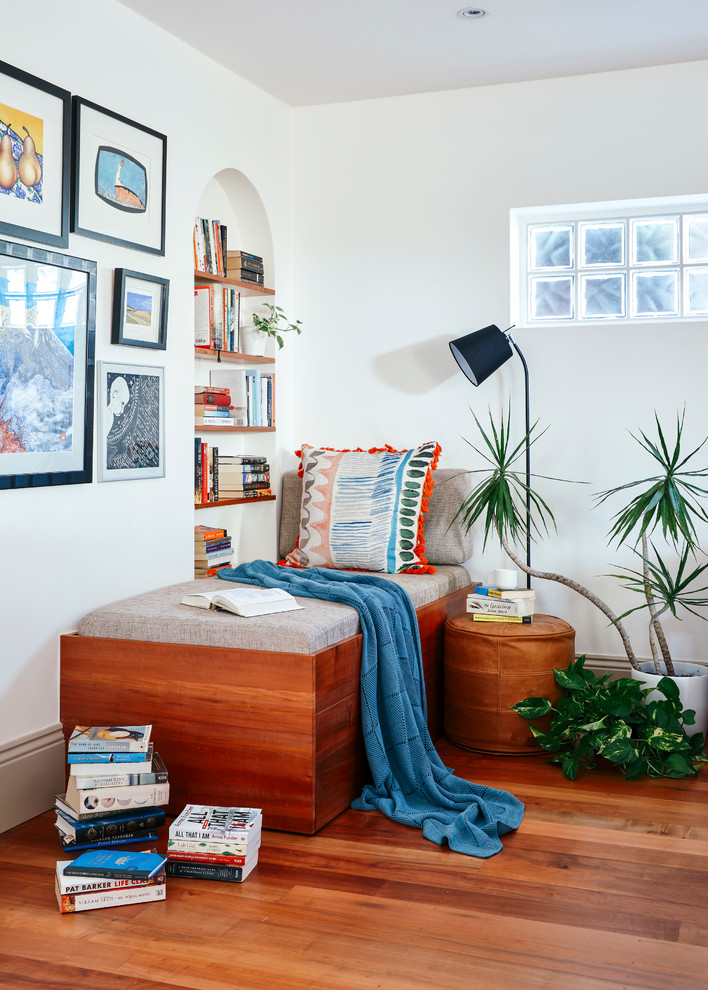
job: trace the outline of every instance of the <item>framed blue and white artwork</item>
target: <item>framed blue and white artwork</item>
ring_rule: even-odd
[[[72,232],[158,255],[165,254],[165,218],[167,143],[165,135],[74,95],[73,100],[73,171],[71,222]]]
[[[98,480],[103,482],[160,478],[165,476],[164,368],[102,361],[98,367],[99,448]]]
[[[92,481],[93,450],[94,348],[96,300],[96,263],[16,243],[0,242],[0,490],[87,483]]]

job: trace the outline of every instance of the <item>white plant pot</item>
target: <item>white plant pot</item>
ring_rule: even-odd
[[[273,337],[259,330],[252,325],[248,325],[239,327],[239,352],[248,354],[273,357],[275,349],[275,341]]]
[[[673,662],[676,675],[673,679],[678,686],[680,699],[683,709],[693,709],[696,714],[695,725],[686,726],[687,735],[692,735],[700,731],[705,737],[708,730],[708,667],[698,664],[683,662]],[[646,661],[640,664],[641,670],[631,669],[631,677],[641,681],[648,687],[655,687],[663,675],[656,675],[653,661]],[[647,696],[647,701],[660,700],[665,697],[657,690]],[[662,661],[661,666],[665,672],[665,666]]]

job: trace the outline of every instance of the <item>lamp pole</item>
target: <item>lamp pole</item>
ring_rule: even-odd
[[[531,508],[530,485],[531,476],[530,469],[530,411],[529,388],[529,375],[527,363],[522,352],[509,332],[514,327],[510,327],[507,333],[507,337],[521,360],[524,372],[525,390],[525,458],[526,492],[527,540],[527,566],[531,568]],[[531,575],[527,573],[527,588],[531,588]]]

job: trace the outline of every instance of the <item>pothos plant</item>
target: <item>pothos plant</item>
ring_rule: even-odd
[[[550,762],[559,764],[568,779],[575,780],[579,769],[593,769],[601,758],[621,768],[629,780],[644,776],[682,778],[695,775],[708,758],[703,754],[704,736],[699,732],[689,736],[683,726],[695,724],[695,712],[682,709],[677,685],[673,679],[665,676],[660,679],[655,690],[663,696],[651,701],[645,700],[651,689],[643,688],[640,681],[630,678],[610,679],[609,673],[599,677],[585,668],[585,656],[570,663],[567,669],[554,671],[556,682],[567,692],[553,705],[547,698],[529,698],[511,707],[522,717],[530,722],[552,713],[548,730],[529,725],[538,744],[553,755]]]
[[[265,317],[255,312],[252,317],[254,328],[274,338],[278,344],[280,350],[284,345],[282,334],[288,332],[294,332],[301,335],[301,321],[297,320],[293,323],[288,321],[281,306],[265,303],[262,307],[267,311]]]
[[[656,414],[657,441],[652,440],[643,432],[631,435],[655,462],[655,474],[600,492],[595,498],[598,506],[624,491],[641,490],[612,517],[609,541],[630,546],[638,558],[638,569],[623,568],[623,573],[614,575],[625,587],[642,595],[642,603],[618,615],[591,590],[562,574],[531,568],[520,559],[514,548],[519,539],[528,537],[527,494],[532,539],[556,528],[555,519],[547,503],[526,481],[526,475],[515,468],[525,449],[527,435],[513,445],[510,432],[511,408],[496,424],[490,410],[488,432],[473,413],[483,446],[469,444],[488,464],[469,473],[484,475],[464,501],[455,517],[467,530],[480,519],[484,518],[484,547],[493,535],[517,567],[534,578],[556,581],[576,591],[597,607],[617,630],[630,663],[637,671],[641,668],[622,619],[640,609],[649,611],[648,638],[657,673],[662,674],[661,660],[667,674],[674,676],[673,663],[660,618],[669,612],[676,617],[682,608],[702,618],[706,617],[696,610],[708,606],[707,586],[694,587],[708,567],[708,563],[696,563],[695,558],[700,549],[696,524],[708,522],[708,516],[701,502],[708,494],[702,483],[708,476],[708,468],[691,469],[689,465],[708,439],[686,454],[682,448],[685,413],[676,418],[676,438],[670,446]],[[673,571],[650,537],[658,530],[679,561]],[[527,433],[532,445],[540,436],[536,422]]]

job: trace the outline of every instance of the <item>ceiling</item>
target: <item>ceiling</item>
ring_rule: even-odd
[[[319,0],[174,0],[120,0],[127,6],[290,106],[331,103],[708,59],[708,0],[481,0],[487,15],[471,21],[456,16],[464,0]]]

